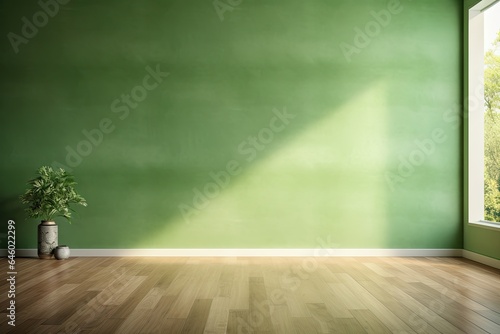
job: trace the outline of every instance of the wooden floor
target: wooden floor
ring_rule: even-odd
[[[17,259],[16,306],[16,328],[8,326],[6,314],[8,286],[4,278],[0,283],[1,333],[242,333],[455,333],[500,333],[500,271],[459,258],[314,258],[73,258],[64,261],[29,259]],[[2,258],[4,273],[8,272],[6,262]]]

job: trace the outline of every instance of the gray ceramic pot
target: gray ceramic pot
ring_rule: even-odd
[[[59,245],[61,246],[57,246],[54,250],[54,254],[55,258],[59,260],[63,260],[69,258],[70,254],[70,250],[68,246],[64,245]]]

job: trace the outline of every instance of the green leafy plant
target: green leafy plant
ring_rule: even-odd
[[[38,176],[27,183],[31,187],[20,197],[23,204],[28,204],[27,213],[32,218],[40,218],[46,221],[51,221],[56,216],[61,216],[65,218],[71,223],[71,215],[74,210],[70,208],[70,204],[75,204],[87,206],[87,202],[82,196],[78,194],[74,188],[76,184],[73,176],[61,168],[56,170],[48,166],[43,166],[37,170]]]

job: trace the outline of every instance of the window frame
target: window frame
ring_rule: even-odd
[[[468,13],[468,89],[466,102],[468,110],[468,218],[468,224],[496,230],[500,229],[500,222],[493,222],[484,220],[484,113],[485,109],[484,90],[484,11],[500,0],[483,0],[471,8]]]

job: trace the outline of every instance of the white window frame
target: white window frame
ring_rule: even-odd
[[[468,96],[467,100],[468,106],[468,199],[468,211],[469,215],[468,220],[469,224],[491,229],[500,229],[500,224],[497,222],[484,221],[484,11],[496,3],[499,0],[483,0],[469,10],[468,23]]]

